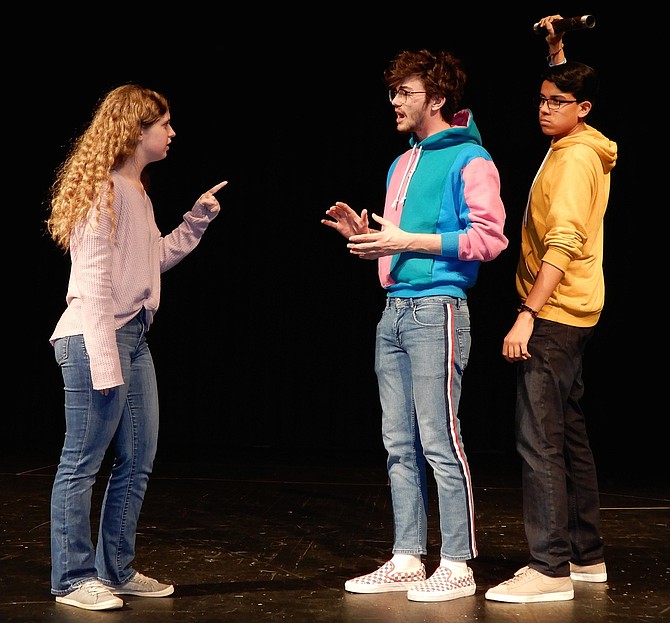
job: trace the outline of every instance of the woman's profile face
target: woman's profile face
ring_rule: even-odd
[[[171,140],[176,134],[171,125],[170,113],[168,112],[150,126],[142,128],[140,139],[137,149],[143,151],[143,155],[147,162],[152,162],[164,159],[167,155]]]

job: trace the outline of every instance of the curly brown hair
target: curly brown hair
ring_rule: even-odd
[[[126,84],[109,91],[99,102],[90,123],[79,137],[74,140],[65,160],[56,171],[56,177],[51,189],[50,214],[46,222],[47,231],[57,245],[65,251],[69,251],[71,233],[79,222],[89,219],[91,210],[95,210],[99,215],[104,203],[112,219],[112,236],[115,230],[116,218],[111,208],[114,198],[114,189],[110,174],[113,169],[126,161],[135,152],[142,128],[150,126],[169,111],[167,99],[157,92],[135,84]]]
[[[423,81],[427,100],[436,97],[445,97],[445,102],[440,110],[443,118],[447,123],[451,123],[454,115],[460,108],[460,104],[467,78],[461,60],[448,51],[441,51],[434,53],[426,49],[415,51],[404,50],[398,53],[384,73],[384,79],[389,87],[395,87],[401,84],[407,78],[416,76]]]

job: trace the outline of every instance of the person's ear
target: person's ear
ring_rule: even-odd
[[[592,107],[592,103],[587,100],[578,103],[578,115],[581,120],[586,117],[590,111]]]
[[[439,110],[444,104],[446,100],[446,98],[442,96],[437,98],[437,96],[431,99],[431,109],[434,110]]]

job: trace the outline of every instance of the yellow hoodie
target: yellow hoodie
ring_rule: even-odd
[[[530,192],[522,229],[520,257],[516,277],[517,290],[522,301],[526,299],[543,260],[565,273],[558,286],[538,314],[541,318],[577,327],[590,327],[597,323],[604,304],[603,245],[603,222],[610,191],[610,172],[615,165],[617,157],[617,144],[586,123],[585,130],[551,142],[550,149],[536,176]]]

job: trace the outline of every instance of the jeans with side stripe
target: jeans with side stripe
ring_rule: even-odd
[[[394,520],[393,554],[427,554],[427,525],[428,503],[426,483],[426,461],[431,467],[437,486],[441,535],[440,557],[455,561],[465,561],[476,557],[474,507],[469,467],[461,437],[458,409],[461,391],[462,374],[467,364],[471,342],[469,312],[466,300],[446,296],[428,296],[416,298],[388,298],[377,328],[375,370],[377,375],[382,413],[382,435],[387,454],[387,468],[390,481]]]

